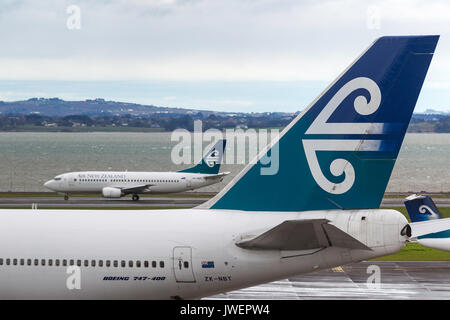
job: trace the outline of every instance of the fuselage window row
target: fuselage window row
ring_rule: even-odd
[[[104,267],[119,267],[119,261],[121,267],[135,267],[139,268],[143,266],[145,268],[149,268],[150,262],[146,261],[136,260],[128,260],[102,260],[60,259],[29,259],[5,258],[7,259],[0,258],[0,266],[6,265],[7,266],[11,265],[18,266],[16,265],[25,266],[72,266],[74,265],[88,267]],[[151,265],[152,269],[157,267],[157,261],[151,261]],[[159,261],[159,267],[162,268],[165,266],[164,261]]]
[[[132,180],[123,179],[112,179],[108,182],[147,182],[147,183],[154,182],[163,182],[176,183],[180,181],[178,180],[136,180],[130,179]],[[106,179],[81,179],[78,181],[83,182],[107,182],[109,181]],[[78,179],[74,179],[75,183],[77,180]]]

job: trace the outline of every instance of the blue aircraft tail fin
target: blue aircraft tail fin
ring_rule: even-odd
[[[379,38],[342,73],[317,99],[289,124],[277,138],[252,161],[216,196],[199,207],[204,208],[258,211],[291,211],[378,208],[380,204],[393,168],[437,43],[439,36],[394,36]]]
[[[179,172],[191,173],[214,174],[218,173],[222,162],[223,154],[225,150],[226,144],[226,140],[225,139],[219,140],[217,142],[210,151],[206,153],[199,163],[196,166],[182,170],[178,171]]]
[[[426,221],[428,220],[441,219],[442,217],[437,207],[432,199],[429,195],[418,195],[414,194],[406,198],[404,202],[406,208],[412,222]]]

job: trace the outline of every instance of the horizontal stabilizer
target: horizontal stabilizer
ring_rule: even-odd
[[[446,218],[444,219],[440,219],[424,221],[410,223],[409,225],[411,228],[411,238],[415,238],[421,236],[440,232],[445,231],[450,229],[450,218]]]
[[[222,178],[231,173],[229,172],[223,172],[218,174],[212,175],[204,176],[204,179],[208,180],[211,179],[215,179]]]
[[[264,233],[249,240],[241,241],[235,244],[242,248],[260,250],[305,250],[329,247],[333,246],[354,249],[372,250],[370,248],[333,225],[328,224],[329,220],[323,219],[310,219],[308,220],[289,220],[284,222]]]

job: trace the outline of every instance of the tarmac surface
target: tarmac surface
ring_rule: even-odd
[[[423,261],[381,262],[365,261],[331,269],[323,270],[283,280],[208,297],[207,300],[222,299],[239,299],[248,300],[261,299],[306,300],[336,299],[341,300],[387,300],[409,300],[413,299],[428,300],[450,300],[450,261],[437,261],[427,262]],[[378,274],[380,282],[376,281]]]
[[[0,207],[18,207],[31,206],[35,204],[47,207],[106,207],[150,207],[154,206],[175,207],[194,207],[210,199],[210,197],[188,197],[179,197],[161,196],[149,197],[141,196],[140,201],[132,201],[129,196],[115,199],[107,199],[100,197],[91,197],[73,196],[66,200],[61,197],[50,196],[46,197],[28,197],[0,197]],[[380,206],[389,207],[404,207],[403,198],[384,198]],[[450,207],[450,198],[432,198],[438,207]]]
[[[168,197],[141,197],[139,201],[134,201],[127,197],[115,199],[107,199],[99,197],[79,197],[75,196],[68,199],[70,200],[65,200],[61,197],[0,197],[0,207],[18,207],[31,206],[35,204],[47,207],[106,207],[143,207],[160,206],[169,207],[174,206],[179,207],[194,207],[208,200],[210,198],[188,197],[178,197],[174,198]]]

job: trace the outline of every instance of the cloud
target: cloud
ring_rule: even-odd
[[[441,40],[427,78],[437,81],[449,81],[450,65],[447,58],[450,54],[450,3],[446,1],[395,1],[381,0],[368,3],[355,0],[319,1],[273,0],[127,0],[93,1],[89,0],[49,0],[44,2],[7,0],[1,4],[0,34],[2,49],[0,53],[0,79],[113,80],[213,80],[233,81],[264,80],[288,81],[305,80],[330,81],[378,36],[389,34],[441,34]],[[69,5],[78,5],[81,10],[81,30],[69,30],[66,25],[68,17],[66,10]],[[369,28],[373,12],[377,13],[378,28]]]

